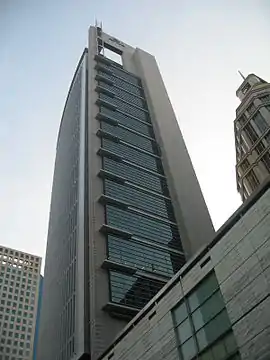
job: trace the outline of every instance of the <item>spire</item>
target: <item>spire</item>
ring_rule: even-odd
[[[243,80],[247,79],[245,77],[239,69],[238,71],[239,75],[241,76]]]

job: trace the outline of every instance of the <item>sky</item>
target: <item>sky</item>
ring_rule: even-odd
[[[155,55],[183,134],[215,227],[217,230],[241,204],[240,197],[236,190],[235,171],[235,155],[233,125],[235,110],[239,102],[234,93],[241,83],[238,68],[246,75],[252,72],[270,82],[270,0],[67,0],[0,0],[0,214],[1,244],[45,257],[45,253],[56,142],[60,120],[66,96],[78,61],[87,42],[88,27],[97,19],[102,22],[104,31],[135,47],[139,47]]]

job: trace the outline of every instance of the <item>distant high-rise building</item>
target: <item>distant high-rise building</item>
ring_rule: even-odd
[[[58,135],[47,246],[38,352],[38,360],[63,360],[88,359],[95,360],[130,319],[151,299],[197,250],[214,236],[214,229],[197,179],[175,116],[154,57],[140,49],[134,48],[103,32],[100,26],[90,27],[88,48],[84,51],[74,76],[65,105]]]
[[[39,290],[38,301],[37,312],[36,316],[35,333],[33,349],[33,360],[38,360],[37,355],[37,350],[38,338],[40,323],[40,316],[42,301],[43,282],[43,277],[41,274],[40,276]]]
[[[270,84],[253,74],[249,74],[244,80],[236,93],[241,102],[236,111],[236,118],[234,122],[236,153],[236,166],[237,188],[243,201],[265,180],[270,173]]]
[[[41,261],[40,257],[5,247],[0,246],[0,360],[32,360],[33,354],[36,319],[38,305]]]

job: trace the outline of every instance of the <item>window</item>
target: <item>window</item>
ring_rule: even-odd
[[[241,165],[241,169],[243,170],[244,173],[250,166],[248,159],[247,159],[243,160],[243,161]]]
[[[256,108],[254,104],[252,103],[246,108],[248,109],[246,109],[249,114],[252,114],[255,110]]]
[[[259,184],[259,181],[253,169],[251,169],[245,177],[249,184],[252,190],[255,190]]]
[[[173,309],[172,313],[176,336],[178,341],[180,355],[182,360],[200,359],[203,360],[225,360],[230,356],[237,353],[237,346],[231,328],[231,324],[227,313],[222,295],[219,289],[218,283],[215,274],[212,273],[200,284],[178,305]]]
[[[261,103],[265,103],[270,102],[270,95],[266,95],[262,97],[259,99],[263,102]]]
[[[262,113],[258,112],[253,116],[253,119],[256,125],[261,133],[262,135],[268,128],[269,130],[269,125],[265,119],[261,114]]]
[[[252,86],[248,83],[247,83],[243,86],[242,91],[242,93],[244,94],[248,93],[247,92],[251,87]]]

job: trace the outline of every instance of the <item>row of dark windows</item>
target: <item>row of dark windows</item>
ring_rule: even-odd
[[[163,275],[171,276],[176,273],[184,262],[184,256],[173,252],[168,249],[161,249],[141,243],[133,239],[125,239],[119,238],[113,235],[108,235],[108,256],[110,260],[126,265]]]
[[[144,100],[136,94],[133,94],[127,91],[115,86],[110,85],[103,81],[99,81],[100,82],[98,84],[102,87],[112,92],[118,97],[132,104],[134,104],[144,109],[146,104]]]
[[[150,122],[148,112],[145,111],[139,108],[135,107],[128,103],[122,101],[122,100],[115,97],[112,97],[104,93],[99,93],[99,98],[109,103],[114,105],[120,110],[128,114],[130,114],[136,117],[141,120],[145,121],[146,122]]]
[[[120,205],[105,204],[105,224],[133,234],[130,239],[123,239],[111,234],[107,234],[107,244],[108,258],[112,261],[141,270],[145,277],[132,276],[124,272],[109,270],[111,300],[112,302],[137,308],[142,308],[164,285],[164,281],[147,278],[147,272],[168,277],[172,276],[183,264],[185,260],[183,255],[175,253],[172,249],[182,250],[180,238],[175,220],[171,201],[158,195],[170,196],[164,176],[158,176],[164,174],[162,164],[159,156],[160,152],[156,143],[149,115],[146,110],[147,106],[139,79],[136,77],[110,65],[104,66],[114,73],[110,75],[99,70],[98,74],[112,81],[112,86],[100,80],[99,85],[111,91],[115,96],[100,93],[99,98],[117,107],[115,111],[105,105],[100,105],[100,113],[108,117],[107,121],[101,121],[100,126],[103,131],[116,137],[118,139],[108,139],[104,133],[101,142],[102,148],[119,156],[121,161],[114,160],[105,155],[102,159],[103,169],[126,179],[125,185],[105,177],[104,182],[104,194],[129,205],[123,209]],[[110,119],[116,121],[119,125],[110,123]],[[162,250],[158,249],[158,244],[164,246]],[[152,139],[147,139],[139,134],[145,135]],[[146,239],[149,245],[142,243]],[[136,130],[137,134],[129,130]]]
[[[122,112],[117,111],[113,110],[101,105],[100,108],[100,113],[108,116],[112,118],[121,124],[131,129],[150,137],[154,137],[153,132],[151,127],[150,124],[149,124],[139,121],[135,118],[127,115]]]
[[[155,172],[162,173],[162,168],[160,159],[147,154],[142,152],[135,148],[129,147],[122,143],[116,143],[116,142],[109,139],[103,138],[102,139],[102,146],[104,149],[112,152],[124,159],[128,160],[134,163],[151,170]]]
[[[103,168],[108,171],[114,174],[124,178],[130,182],[138,185],[150,190],[164,195],[169,197],[169,192],[165,178],[157,176],[159,174],[150,173],[130,165],[130,164],[123,162],[118,162],[111,159],[107,157],[103,157]]]
[[[156,280],[138,276],[134,275],[133,276],[110,270],[109,272],[110,278],[110,287],[111,297],[112,301],[119,304],[133,307],[137,308],[141,308],[145,306],[154,295],[166,284],[162,281]]]
[[[98,75],[103,77],[104,78],[110,80],[108,81],[113,81],[115,85],[123,89],[135,94],[139,96],[142,96],[142,89],[128,82],[127,82],[120,78],[110,75],[103,71],[99,70],[97,73]]]
[[[171,201],[151,194],[148,194],[124,184],[120,184],[108,179],[104,179],[104,190],[105,194],[116,199],[126,202],[132,206],[136,207],[143,210],[171,220],[171,221],[175,221]]]
[[[153,244],[158,243],[167,246],[175,248],[182,251],[180,238],[177,227],[176,225],[159,221],[158,219],[150,218],[142,214],[136,213],[129,210],[124,210],[119,208],[112,205],[106,205],[106,216],[107,224],[125,231],[131,232],[134,236],[138,236],[140,238],[147,239],[153,242]]]
[[[152,153],[157,153],[157,149],[152,145],[156,145],[151,140],[136,134],[120,126],[118,126],[112,125],[106,122],[101,122],[101,129],[111,134],[116,136],[120,139],[124,140],[124,141],[129,143],[142,149]]]
[[[137,86],[141,86],[141,82],[137,77],[132,74],[128,73],[127,72],[122,70],[118,67],[110,66],[112,65],[101,63],[103,64],[101,64],[103,68],[107,69],[113,73],[113,75],[114,75],[123,79],[127,81],[132,84],[136,85]]]

